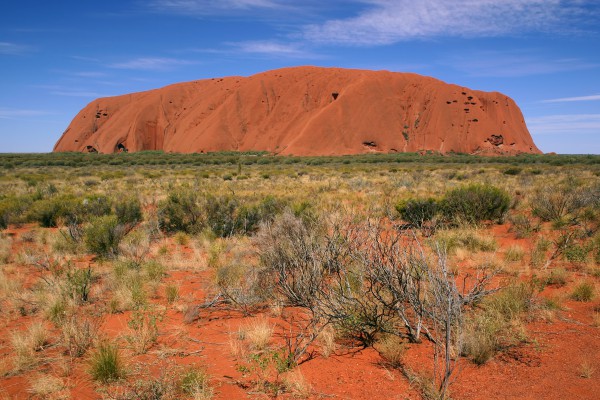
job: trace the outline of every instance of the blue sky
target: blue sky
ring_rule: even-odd
[[[330,66],[418,73],[479,90],[503,92],[513,98],[521,108],[536,143],[544,152],[600,154],[600,0],[220,0],[73,1],[22,0],[5,2],[0,13],[0,152],[48,152],[79,110],[95,98],[151,89],[177,82],[231,75],[247,76],[270,69],[301,65]]]

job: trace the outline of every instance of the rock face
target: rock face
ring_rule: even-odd
[[[97,99],[80,111],[54,147],[54,151],[69,151],[111,153],[122,151],[163,150],[167,152],[266,151],[284,155],[343,155],[347,154],[431,151],[443,153],[454,152],[493,155],[509,155],[521,153],[539,153],[524,122],[522,114],[513,100],[500,93],[476,91],[415,74],[313,67],[297,67],[271,71],[248,77],[232,77],[185,82],[146,92]]]

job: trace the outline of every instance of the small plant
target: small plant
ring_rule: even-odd
[[[44,348],[48,343],[48,331],[41,323],[34,323],[24,332],[18,333],[14,333],[11,338],[11,342],[15,355],[13,368],[17,371],[22,371],[33,367],[37,361],[36,353],[44,349]]]
[[[376,350],[378,350],[380,354],[388,365],[393,368],[399,368],[402,366],[404,357],[406,352],[406,346],[404,342],[396,336],[388,335],[377,341],[375,345]]]
[[[212,398],[214,394],[214,390],[210,384],[210,377],[204,369],[196,367],[192,367],[184,372],[179,384],[181,392],[197,400],[207,400]]]
[[[92,356],[90,360],[90,374],[93,380],[103,383],[107,383],[121,379],[125,377],[125,367],[118,347],[114,344],[106,342],[101,342]]]
[[[132,314],[128,325],[132,333],[128,336],[126,338],[136,354],[145,354],[149,348],[155,344],[158,338],[158,328],[157,323],[162,320],[162,315],[143,309],[136,309]]]
[[[558,268],[551,270],[549,274],[546,279],[545,283],[549,285],[553,285],[561,287],[565,285],[567,282],[567,275],[568,275],[567,271],[563,268]]]
[[[573,290],[571,294],[571,298],[576,301],[583,302],[588,302],[592,300],[595,296],[595,288],[592,282],[584,281],[578,284]]]
[[[173,285],[167,285],[165,289],[165,296],[168,303],[171,304],[175,302],[179,297],[179,289],[177,286]]]
[[[590,379],[594,373],[596,371],[595,370],[592,364],[588,361],[584,361],[580,364],[579,369],[579,376],[582,378],[586,379]]]
[[[515,232],[516,239],[520,239],[528,237],[534,232],[539,231],[539,226],[533,226],[531,218],[521,214],[509,216],[509,220],[511,224],[510,231]]]
[[[66,349],[68,354],[73,358],[82,357],[92,345],[97,336],[98,327],[98,323],[88,318],[82,318],[81,316],[73,315],[64,322],[61,327],[62,335],[62,342]]]
[[[264,350],[268,345],[272,337],[273,331],[273,326],[269,324],[266,318],[256,318],[246,327],[245,332],[245,338],[249,341],[251,349],[258,350]]]
[[[517,245],[513,245],[507,249],[505,253],[504,258],[506,262],[516,262],[521,261],[524,257],[525,253],[522,247]]]
[[[174,239],[177,244],[182,246],[186,246],[189,245],[190,242],[190,238],[188,234],[184,232],[177,232],[175,235]]]

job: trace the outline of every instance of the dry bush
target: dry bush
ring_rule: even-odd
[[[191,367],[186,371],[184,372],[179,382],[180,391],[189,396],[195,400],[209,400],[213,398],[214,394],[214,389],[210,383],[210,377],[205,369],[197,367]]]
[[[283,384],[286,390],[291,393],[295,397],[304,398],[308,398],[313,391],[312,387],[299,369],[293,371],[287,372],[283,375]]]
[[[405,342],[396,336],[390,335],[386,335],[377,341],[375,345],[375,349],[377,350],[388,365],[393,368],[398,368],[402,367],[407,348]]]
[[[72,315],[65,319],[61,325],[62,343],[70,357],[75,358],[82,357],[92,345],[98,336],[98,332],[101,322],[99,318],[90,318],[79,315]]]
[[[128,325],[130,332],[125,337],[135,354],[144,354],[155,344],[158,338],[158,324],[163,318],[163,314],[154,310],[142,309],[136,309],[132,314]]]
[[[482,251],[487,252],[495,251],[498,246],[494,238],[492,237],[483,235],[473,228],[463,228],[461,229],[455,229],[439,231],[435,236],[435,241],[445,248],[448,254],[452,254],[459,249],[465,249],[474,252]]]
[[[504,260],[507,262],[517,262],[522,261],[525,255],[525,253],[522,247],[518,245],[511,245],[505,252],[504,256]]]
[[[523,321],[529,317],[534,307],[534,289],[532,285],[527,283],[514,283],[507,286],[498,293],[485,299],[481,308],[467,317],[463,334],[463,342],[462,355],[470,357],[476,364],[484,364],[503,348],[525,340]]]
[[[318,336],[318,340],[320,344],[321,354],[323,357],[328,358],[331,354],[335,352],[336,348],[336,338],[337,334],[333,326],[329,325],[320,332]]]
[[[568,276],[568,272],[563,268],[555,268],[550,271],[545,280],[545,283],[549,285],[554,285],[560,287],[564,286],[567,282]]]
[[[35,398],[48,399],[67,399],[71,397],[66,393],[59,393],[66,389],[66,384],[62,379],[56,376],[38,374],[29,379],[30,383],[30,387],[27,391]]]
[[[123,238],[123,239],[119,244],[119,252],[123,258],[140,266],[150,253],[150,244],[151,244],[149,235],[142,229],[136,229]]]
[[[590,361],[586,360],[583,360],[579,366],[579,375],[581,378],[590,379],[593,375],[595,373],[595,369]]]
[[[11,345],[15,355],[13,359],[13,371],[23,371],[32,368],[37,362],[37,352],[41,351],[48,343],[48,330],[40,323],[32,323],[25,332],[14,333],[11,337]]]
[[[273,327],[265,317],[257,317],[252,320],[249,324],[244,327],[245,338],[249,343],[250,348],[253,350],[258,350],[258,351],[266,349],[270,342],[272,338],[273,332]]]
[[[12,251],[12,238],[9,236],[2,234],[0,234],[0,266],[9,262]]]

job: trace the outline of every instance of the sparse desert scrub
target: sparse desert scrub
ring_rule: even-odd
[[[450,241],[446,277],[453,276],[461,288],[463,278],[502,268],[511,275],[498,274],[486,287],[494,289],[503,277],[527,282],[532,274],[539,296],[515,306],[513,299],[529,296],[509,288],[477,300],[450,317],[452,339],[448,348],[452,362],[461,353],[480,364],[504,351],[497,363],[533,352],[534,363],[539,357],[541,382],[555,393],[561,393],[550,379],[556,370],[542,339],[544,332],[552,332],[558,354],[571,354],[572,347],[561,339],[577,332],[583,344],[593,343],[588,331],[600,323],[595,301],[576,304],[570,294],[581,279],[597,288],[598,222],[593,202],[551,223],[531,215],[532,187],[552,186],[574,176],[590,189],[598,182],[599,170],[586,158],[574,157],[574,164],[550,165],[552,157],[493,159],[452,156],[389,155],[340,158],[309,158],[230,155],[179,155],[155,153],[111,155],[15,155],[14,168],[0,171],[0,201],[9,198],[26,198],[24,210],[13,218],[0,240],[12,241],[7,262],[0,265],[1,331],[27,333],[22,328],[44,320],[48,342],[41,350],[24,352],[24,368],[12,370],[15,353],[8,333],[4,343],[7,365],[1,365],[0,393],[17,372],[25,384],[18,395],[52,398],[51,390],[33,387],[37,369],[69,386],[55,393],[57,397],[69,391],[77,398],[81,388],[94,388],[107,399],[192,398],[179,387],[186,368],[166,368],[168,358],[191,362],[207,357],[206,373],[216,377],[225,394],[234,389],[239,398],[254,391],[293,397],[311,396],[288,380],[299,368],[284,373],[298,363],[316,388],[331,378],[314,372],[314,366],[339,368],[343,379],[359,377],[363,370],[390,378],[363,383],[372,398],[391,398],[408,382],[384,360],[380,365],[372,362],[372,348],[362,355],[367,342],[380,351],[384,338],[396,344],[408,341],[411,332],[402,319],[402,306],[414,336],[419,328],[419,340],[406,347],[400,372],[412,368],[427,376],[423,390],[438,397],[440,378],[434,386],[427,354],[435,348],[428,335],[442,344],[445,326],[440,308],[436,308],[437,322],[432,321],[431,314],[414,312],[407,295],[428,300],[420,306],[432,306],[429,278],[420,280],[437,262],[435,241]],[[519,198],[517,206],[512,202],[507,223],[502,227],[443,219],[440,209],[425,226],[435,225],[436,231],[411,231],[393,210],[401,199],[440,199],[456,188],[491,182]],[[100,212],[115,217],[124,192],[141,198],[143,219],[119,243],[117,256],[94,257],[85,246],[85,231]],[[159,208],[170,193],[187,189],[197,192],[201,229],[195,233],[158,231]],[[124,359],[132,357],[126,378],[106,385],[80,373],[96,352],[94,342],[115,335]],[[58,229],[27,222],[35,203],[64,197],[82,200],[96,196],[95,211],[80,212],[75,222],[69,209],[55,219]],[[220,239],[207,224],[206,192],[220,199],[234,198],[235,210],[220,220],[236,223],[236,233]],[[484,396],[494,397],[485,373],[507,391],[526,386],[525,375],[508,378],[496,368],[470,369],[468,376]],[[265,314],[275,331],[264,350],[254,350],[244,325]],[[135,313],[146,314],[154,311],[166,317],[156,321],[155,342],[146,338],[127,324]],[[503,255],[515,234],[524,249],[532,248],[532,270],[526,269],[529,253],[519,263],[504,262]],[[236,327],[230,336],[237,369],[226,372],[231,378],[222,379],[221,362],[231,360],[225,335],[219,336],[222,325]],[[184,325],[184,309],[202,309],[196,323]],[[460,399],[466,386],[465,375],[453,375],[459,382],[451,394]],[[262,214],[259,206],[271,194],[279,206]],[[512,163],[523,169],[517,177],[501,174]],[[582,358],[568,364],[577,383]],[[408,252],[414,238],[421,242],[422,251]],[[313,298],[313,312],[297,302]],[[47,166],[46,162],[71,163],[77,167]],[[52,241],[58,234],[69,239],[57,246]],[[595,388],[595,373],[582,390]],[[375,265],[374,259],[385,259],[385,269]],[[526,356],[518,368],[529,372]],[[553,265],[544,266],[558,248]],[[403,251],[415,262],[404,264]],[[496,300],[506,291],[512,299]],[[96,329],[87,329],[88,322],[98,323]],[[596,356],[593,344],[585,352]],[[564,382],[565,389],[574,389],[572,382]],[[243,172],[235,174],[239,159]],[[341,390],[331,389],[331,394],[339,397]],[[227,212],[228,201],[218,204]],[[503,236],[511,225],[514,233]]]
[[[511,224],[510,231],[515,232],[516,238],[520,239],[524,238],[529,237],[535,232],[539,231],[540,227],[539,224],[535,224],[532,220],[534,220],[530,217],[522,214],[517,214],[515,215],[510,215],[508,219]]]
[[[568,272],[563,268],[553,268],[548,274],[544,282],[549,285],[553,285],[561,287],[567,283],[568,276]]]

